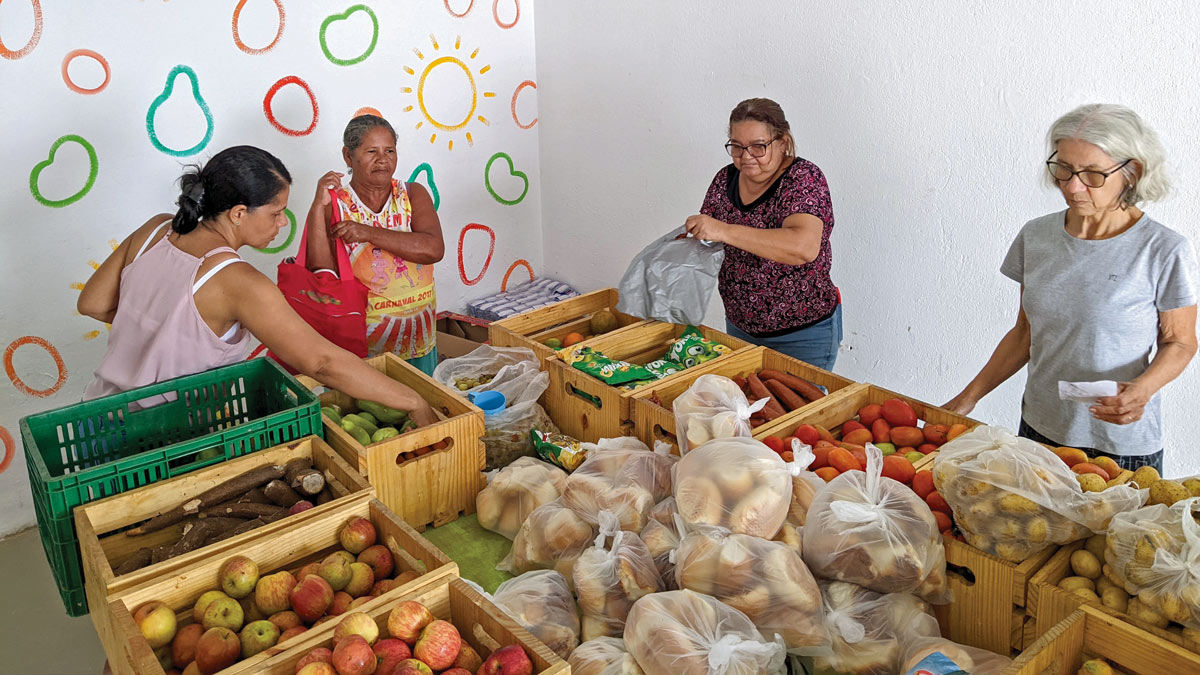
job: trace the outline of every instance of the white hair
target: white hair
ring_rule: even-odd
[[[1146,201],[1160,201],[1170,192],[1170,184],[1165,172],[1165,154],[1156,132],[1143,122],[1139,115],[1128,107],[1117,104],[1086,104],[1067,113],[1054,122],[1046,136],[1050,154],[1055,152],[1059,141],[1071,139],[1087,142],[1097,146],[1118,163],[1132,159],[1121,171],[1129,186],[1123,199],[1126,204],[1133,205]],[[1057,189],[1060,184],[1044,170],[1043,175],[1046,184]],[[1134,162],[1141,166],[1141,174],[1139,178]]]

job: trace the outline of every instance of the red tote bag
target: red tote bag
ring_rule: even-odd
[[[337,271],[325,270],[314,272],[306,267],[308,229],[307,222],[300,243],[298,255],[294,258],[287,258],[278,265],[277,284],[291,307],[311,326],[326,339],[360,357],[366,357],[368,352],[366,334],[366,313],[368,289],[354,276],[345,244],[339,241],[333,246],[337,260]],[[268,354],[294,375],[298,372],[270,350]],[[336,197],[333,202],[333,223],[340,220]]]

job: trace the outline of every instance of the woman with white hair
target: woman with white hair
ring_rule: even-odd
[[[1170,187],[1164,172],[1164,153],[1156,135],[1133,110],[1120,105],[1089,104],[1069,112],[1054,123],[1048,135],[1047,183],[1062,192],[1067,209],[1031,220],[1021,229],[1001,267],[1001,273],[1021,284],[1021,297],[1015,326],[1007,332],[980,373],[944,407],[967,415],[979,400],[1025,366],[1029,366],[1022,406],[1020,435],[1050,445],[1079,447],[1092,454],[1112,457],[1124,469],[1150,464],[1161,471],[1163,440],[1159,391],[1184,370],[1196,352],[1197,274],[1195,255],[1189,240],[1145,214],[1137,205],[1165,197]],[[1117,381],[1118,392],[1089,404],[1060,400],[1058,382]]]

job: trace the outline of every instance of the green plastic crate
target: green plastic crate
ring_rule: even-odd
[[[19,423],[42,542],[68,613],[76,617],[88,612],[83,593],[82,566],[72,512],[74,507],[310,435],[324,436],[319,400],[271,359],[259,358],[23,418]],[[152,401],[152,407],[130,410],[131,403]]]

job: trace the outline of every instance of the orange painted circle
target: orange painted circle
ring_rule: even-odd
[[[232,18],[232,35],[236,46],[245,53],[253,55],[263,54],[275,47],[281,38],[285,25],[286,15],[281,0],[273,0],[276,7],[279,19],[277,31],[272,41],[266,46],[262,48],[252,48],[244,44],[240,37],[239,30],[240,15],[247,0],[240,0],[234,10]]]
[[[519,0],[513,0],[513,3],[516,9],[516,14],[512,22],[508,24],[502,23],[498,15],[498,5],[500,0],[494,0],[492,10],[494,20],[499,27],[503,29],[511,29],[519,22],[520,16],[520,7]]]
[[[383,117],[380,111],[373,107],[365,106],[358,109],[352,116],[352,118],[357,117],[368,114],[376,116],[381,118]]]
[[[24,394],[40,398],[47,397],[57,392],[67,380],[67,371],[60,354],[55,347],[42,338],[33,336],[25,336],[15,340],[7,346],[3,356],[5,371],[15,387]],[[36,345],[44,348],[54,361],[58,371],[58,380],[50,387],[43,390],[34,389],[25,384],[17,375],[13,363],[13,355],[17,348],[28,344]]]
[[[506,292],[508,283],[510,276],[519,266],[523,266],[528,272],[530,281],[533,281],[535,277],[531,264],[525,259],[518,259],[511,265],[504,275],[501,286],[501,292]]]
[[[538,121],[537,116],[527,125],[522,124],[517,118],[516,108],[518,95],[524,88],[529,87],[537,89],[536,83],[530,80],[527,80],[520,83],[514,91],[511,102],[511,111],[513,120],[520,129],[531,129]]]
[[[40,0],[30,0],[33,13],[34,27],[29,41],[21,48],[17,50],[11,50],[5,47],[2,41],[0,41],[0,57],[11,60],[16,60],[22,58],[30,53],[37,45],[42,35],[43,23]]]
[[[14,448],[15,444],[11,435],[4,427],[0,427],[0,445],[3,445],[3,459],[0,459],[0,474],[4,473],[11,463],[15,453]]]
[[[87,49],[76,49],[67,53],[62,62],[61,69],[62,77],[68,89],[76,93],[87,95],[99,93],[108,86],[110,79],[110,68],[106,59],[95,51]],[[100,64],[104,72],[104,81],[95,88],[84,88],[77,85],[70,79],[68,70],[71,61],[80,56],[89,57]]]
[[[475,0],[470,0],[468,7],[463,13],[459,14],[455,13],[450,7],[449,0],[443,0],[446,10],[453,16],[457,18],[462,18],[466,16],[471,10],[473,6]]]

